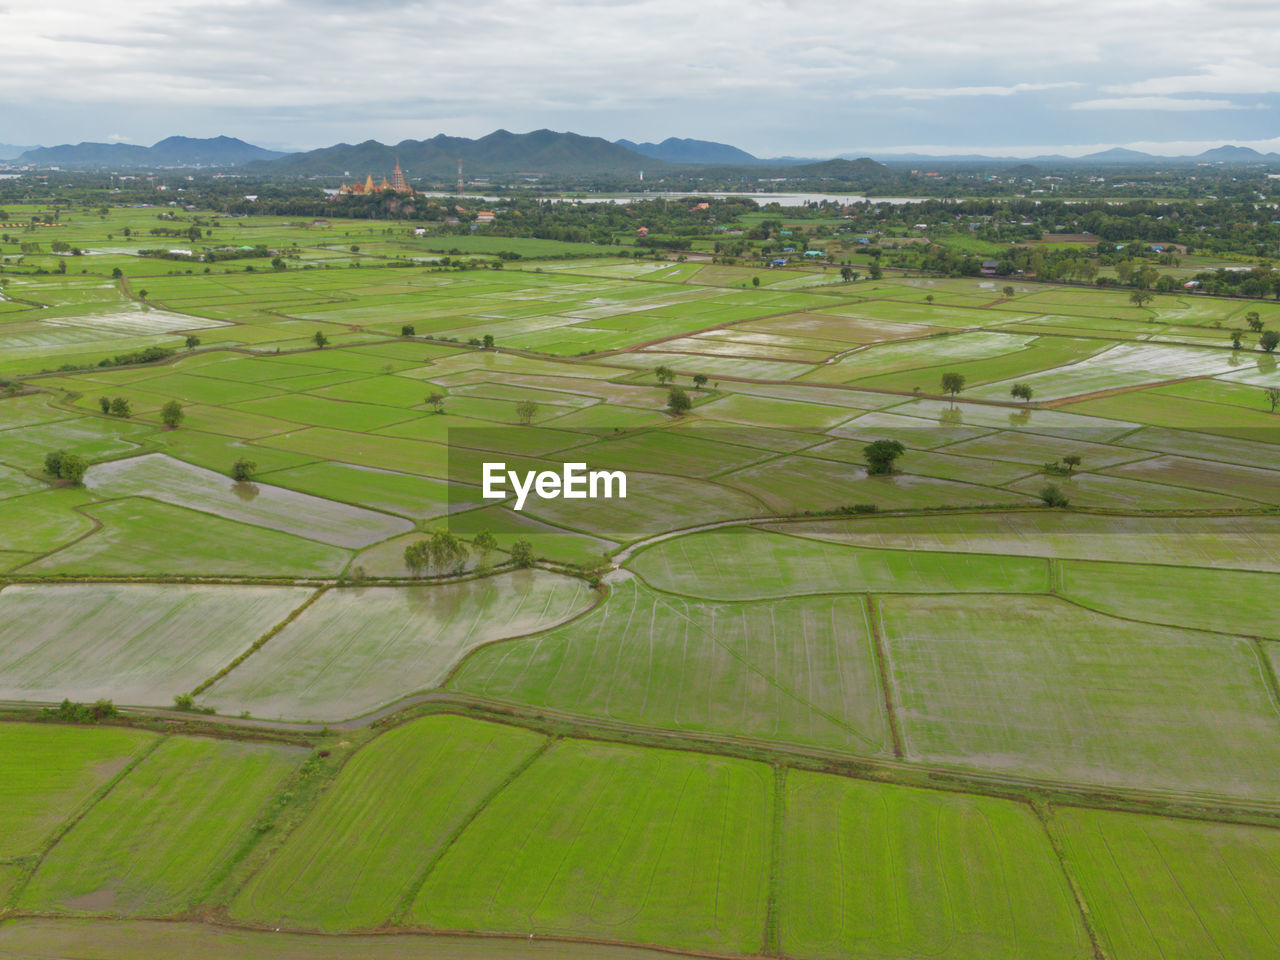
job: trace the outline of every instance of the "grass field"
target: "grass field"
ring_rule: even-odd
[[[787,775],[787,810],[781,885],[781,945],[784,955],[807,958],[930,957],[982,960],[994,957],[1090,958],[1092,951],[1072,895],[1047,838],[1031,809],[1006,801],[880,785],[793,771]]]
[[[413,893],[427,868],[491,793],[533,756],[545,740],[532,733],[443,715],[423,719],[399,727],[362,750],[349,762],[313,814],[240,893],[230,909],[233,917],[292,928],[345,930],[377,927],[397,916],[403,899]]]
[[[59,822],[73,813],[155,740],[153,734],[123,729],[68,729],[63,727],[0,722],[0,833],[0,860],[34,853]]]
[[[1253,957],[1270,955],[1280,941],[1280,894],[1275,880],[1280,869],[1280,832],[1271,829],[1059,807],[1054,813],[1054,829],[1062,833],[1067,854],[1092,906],[1092,914],[1107,954],[1117,960],[1153,960],[1170,956]]]
[[[739,761],[571,741],[558,743],[486,806],[430,871],[407,917],[409,921],[443,929],[504,930],[522,934],[567,934],[735,953],[754,953],[762,947],[770,849],[772,779],[768,767]]]
[[[1105,617],[1051,598],[949,597],[884,598],[879,608],[909,757],[1082,782],[1238,797],[1268,795],[1280,780],[1273,757],[1280,761],[1280,739],[1276,733],[1276,706],[1256,650],[1247,641]]]
[[[21,896],[23,908],[64,912],[164,915],[184,913],[200,900],[251,835],[253,822],[264,813],[267,800],[305,756],[303,750],[195,738],[168,738],[76,824],[45,857]]]
[[[1280,308],[1272,300],[1166,294],[1138,309],[1125,289],[1013,279],[909,276],[889,262],[880,280],[843,281],[836,264],[870,267],[850,233],[866,230],[890,256],[923,239],[909,207],[868,229],[859,211],[712,209],[684,259],[653,259],[625,224],[651,197],[607,208],[609,244],[565,242],[343,217],[337,200],[321,219],[111,206],[58,203],[58,227],[21,226],[0,242],[6,282],[0,316],[0,958],[531,957],[777,956],[796,960],[1249,958],[1277,953],[1280,859],[1273,822],[1280,793],[1279,421],[1265,396],[1280,380],[1275,357],[1227,337],[1253,309],[1274,327]],[[628,472],[626,500],[482,499],[482,466],[497,460],[516,470],[557,470],[568,461]],[[443,528],[465,540],[493,533],[500,571],[407,586],[404,547]],[[251,256],[197,268],[142,255],[158,216],[201,228],[198,246],[281,250],[281,265]],[[771,219],[771,240],[824,249],[826,264],[764,269],[734,248]],[[109,697],[130,715],[90,727],[41,706]],[[865,446],[880,439],[905,445],[890,476],[867,476]],[[957,226],[926,235],[977,257],[1005,249]],[[84,486],[44,472],[59,449],[88,461]],[[58,255],[28,248],[57,236],[89,251],[57,274]],[[1179,278],[1245,260],[1197,255],[1160,272]],[[48,204],[5,201],[15,223],[43,220]],[[196,712],[143,714],[198,689]],[[154,363],[114,362],[150,345],[175,351]],[[532,568],[507,567],[521,538],[532,543]],[[228,476],[240,458],[256,463],[251,483]],[[958,396],[940,392],[945,373],[966,377]],[[101,398],[128,400],[129,414],[103,412]],[[1040,507],[1048,482],[1070,503]],[[175,428],[161,422],[171,401],[186,415]],[[505,231],[520,218],[491,200]],[[1078,455],[1071,477],[1049,464]]]
[[[549,633],[491,646],[472,654],[449,684],[452,688],[484,696],[656,726],[839,746],[870,754],[888,751],[886,724],[862,599],[854,597],[823,597],[744,604],[712,603],[662,595],[628,580],[616,585],[607,603],[590,615]]]

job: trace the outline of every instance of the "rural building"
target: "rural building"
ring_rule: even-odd
[[[999,262],[995,260],[984,260],[981,264],[981,271],[984,276],[995,276],[997,273]]]
[[[495,218],[495,211],[488,211],[482,210],[477,212],[476,219],[478,223],[492,223]]]

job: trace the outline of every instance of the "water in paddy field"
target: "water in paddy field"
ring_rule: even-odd
[[[762,205],[775,203],[783,207],[801,207],[811,203],[829,202],[845,205],[864,202],[899,204],[919,203],[929,198],[922,197],[869,197],[860,195],[801,193],[731,192],[654,192],[626,195],[546,198],[551,202],[627,204],[639,201],[696,198],[724,199],[737,198],[751,199]]]

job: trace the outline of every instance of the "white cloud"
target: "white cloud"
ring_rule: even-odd
[[[1025,82],[1001,86],[962,86],[925,88],[903,87],[881,89],[867,92],[866,96],[880,96],[901,97],[907,99],[931,99],[953,97],[1005,97],[1022,93],[1079,87],[1085,85],[1079,81],[1061,81],[1038,83]]]
[[[1071,110],[1129,110],[1152,111],[1198,111],[1245,110],[1251,108],[1225,100],[1203,99],[1185,99],[1157,96],[1131,97],[1106,98],[1081,101],[1070,104]]]

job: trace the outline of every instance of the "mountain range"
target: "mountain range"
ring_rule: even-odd
[[[963,166],[1022,167],[1027,176],[1044,167],[1139,167],[1213,163],[1225,165],[1280,165],[1280,153],[1263,154],[1245,146],[1223,145],[1193,156],[1163,157],[1124,148],[1114,148],[1079,157],[1048,155],[1025,158],[978,155],[870,154],[845,154],[829,160],[793,157],[760,158],[731,145],[707,140],[669,138],[659,143],[605,139],[543,129],[518,135],[502,129],[477,139],[438,135],[428,139],[386,144],[373,140],[286,154],[225,136],[204,139],[172,136],[150,146],[93,142],[29,148],[0,145],[0,159],[15,165],[77,169],[245,168],[256,173],[295,176],[359,177],[389,172],[398,161],[412,177],[451,180],[461,160],[466,177],[493,175],[555,175],[665,173],[697,166],[720,171],[749,168],[797,178],[860,180],[883,178],[892,166],[958,167]]]
[[[285,154],[256,146],[239,139],[223,136],[200,139],[172,135],[148,147],[130,144],[86,142],[28,149],[17,156],[16,163],[43,167],[78,168],[114,168],[232,167],[251,162],[279,158]]]

